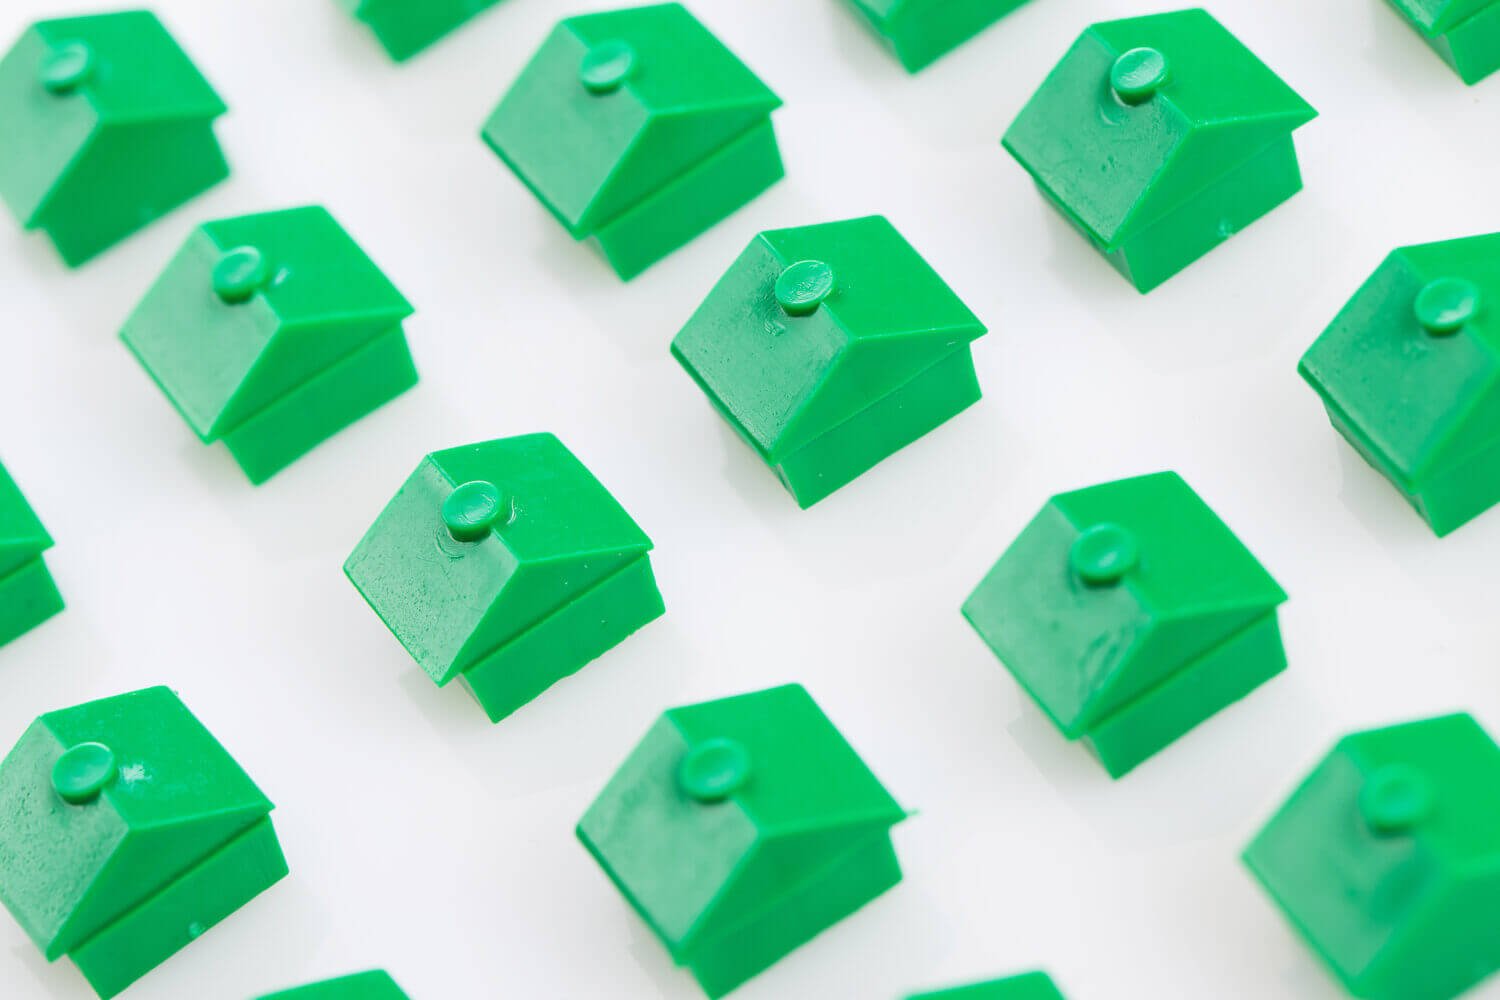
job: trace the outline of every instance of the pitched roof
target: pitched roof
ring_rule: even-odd
[[[344,565],[346,575],[422,668],[439,684],[445,684],[504,643],[652,549],[650,539],[592,473],[552,434],[531,434],[441,451],[428,455],[380,515]],[[499,513],[469,540],[457,540],[445,525],[443,507],[461,486],[472,483],[491,483]]]
[[[965,604],[962,612],[1029,693],[1068,736],[1075,737],[1285,600],[1285,593],[1235,535],[1176,473],[1166,472],[1113,482],[1055,496],[1010,546]],[[1109,586],[1090,585],[1082,575],[1101,552],[1119,559]],[[1114,549],[1088,552],[1089,543],[1114,537]]]
[[[154,13],[140,10],[37,22],[34,29],[52,50],[80,44],[87,48],[93,68],[80,86],[106,124],[217,117],[228,108]]]
[[[1408,493],[1418,492],[1418,481],[1443,466],[1464,460],[1500,437],[1500,302],[1500,233],[1401,248],[1390,254],[1300,360],[1299,370],[1370,457]],[[1457,280],[1476,294],[1473,311],[1456,330],[1428,331],[1419,317],[1419,301],[1429,286],[1440,292]]]
[[[168,688],[155,687],[39,716],[0,766],[0,809],[8,819],[0,829],[0,898],[50,960],[66,953],[270,812],[272,806],[243,770]],[[101,744],[112,752],[112,766],[97,799],[70,805],[55,788],[54,768],[65,752],[82,744]]]
[[[52,546],[52,540],[13,479],[0,464],[0,576],[4,576]]]
[[[985,333],[984,326],[932,268],[885,218],[875,216],[759,234],[712,290],[672,343],[672,352],[746,438],[773,464]],[[810,261],[825,264],[823,297],[806,315],[793,315],[778,301],[776,286],[791,266]]]
[[[1079,224],[1110,249],[1253,153],[1315,117],[1317,113],[1208,12],[1194,9],[1095,24],[1086,30],[1024,108],[1003,138],[1003,145]],[[1165,59],[1165,80],[1139,103],[1129,104],[1111,88],[1116,61],[1137,49],[1154,49]]]
[[[1401,13],[1430,36],[1445,34],[1469,18],[1494,6],[1497,0],[1389,0]]]
[[[499,104],[483,131],[484,139],[577,238],[588,235],[765,118],[781,101],[727,48],[680,4],[671,3],[572,17],[560,22]]]
[[[343,228],[322,207],[306,207],[210,222],[195,230],[126,323],[120,335],[201,438],[213,441],[282,395],[362,347],[412,313],[412,307]],[[233,300],[216,294],[223,264],[248,249],[258,256],[262,282]]]
[[[667,711],[630,755],[579,823],[578,836],[675,955],[773,900],[787,884],[808,877],[869,836],[882,835],[906,815],[800,684],[786,686]],[[721,782],[722,795],[708,795],[692,776],[705,773]]]

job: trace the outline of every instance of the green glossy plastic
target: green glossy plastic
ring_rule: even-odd
[[[1299,191],[1302,183],[1291,134],[1317,113],[1206,11],[1194,9],[1093,25],[1083,34],[1006,131],[1002,144],[1033,177],[1046,198],[1141,292],[1149,291]]]
[[[888,831],[906,815],[801,686],[791,685],[670,710],[649,731],[579,822],[578,837],[680,965],[687,966],[710,997],[720,997],[896,884],[901,876]]]
[[[258,1000],[408,1000],[407,996],[385,971],[373,970],[274,993],[263,996]]]
[[[496,4],[499,0],[339,0],[342,6],[370,28],[390,56],[397,61],[406,60],[436,42],[474,17]]]
[[[1445,1000],[1458,995],[1500,967],[1500,803],[1500,748],[1468,714],[1458,714],[1349,735],[1319,764],[1244,852],[1244,861],[1287,917],[1353,995],[1370,1000]]]
[[[1389,0],[1390,4],[1457,73],[1466,84],[1475,84],[1500,68],[1500,0]]]
[[[1035,972],[1003,979],[910,996],[907,1000],[1065,1000],[1064,996],[1045,972]]]
[[[1027,0],[850,0],[855,9],[862,15],[908,71],[917,72],[980,32],[1023,4]]]
[[[618,275],[627,280],[737,210],[784,175],[769,115],[781,102],[744,64],[681,5],[673,3],[567,18],[557,26],[505,96],[483,129],[483,139],[578,241],[593,237]]]
[[[125,324],[120,336],[203,442],[222,441],[253,483],[261,483],[326,439],[416,384],[417,378],[401,324],[413,308],[327,211],[316,206],[215,221],[197,228]]]
[[[269,816],[273,805],[169,688],[155,687],[39,716],[0,765],[0,899],[50,961],[68,955],[101,998],[115,995],[288,873]]]
[[[64,609],[63,600],[44,563],[43,554],[54,543],[17,485],[0,464],[0,645],[8,643]]]
[[[1397,249],[1382,263],[1302,358],[1298,372],[1321,396],[1333,425],[1367,461],[1393,483],[1439,536],[1449,533],[1500,501],[1500,311],[1500,233]]]
[[[571,675],[665,611],[649,562],[651,541],[590,471],[554,435],[532,434],[430,453],[391,501],[345,563],[345,574],[400,642],[439,687],[459,678],[496,723],[566,676]]]
[[[811,506],[981,398],[969,346],[986,328],[887,220],[873,217],[759,234],[718,283],[672,343],[672,353],[735,430],[777,474],[802,508]]]
[[[78,266],[227,177],[230,170],[213,133],[213,122],[227,108],[154,14],[144,10],[38,22],[30,27],[0,62],[0,131],[7,137],[0,145],[0,198],[26,228],[45,230],[68,266]]]
[[[1232,532],[1177,474],[1168,472],[1127,479],[1055,496],[1022,532],[964,604],[963,615],[1067,739],[1084,739],[1112,777],[1120,776],[1284,669],[1286,662],[1275,613],[1286,595]]]

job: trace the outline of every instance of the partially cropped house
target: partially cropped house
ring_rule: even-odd
[[[227,110],[225,104],[155,15],[144,10],[41,21],[32,25],[0,62],[0,197],[25,228],[45,231],[68,266],[80,265],[227,177],[230,170],[213,132],[213,122]]]

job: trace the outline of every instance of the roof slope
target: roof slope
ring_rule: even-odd
[[[1500,233],[1401,248],[1389,255],[1301,359],[1299,371],[1387,473],[1408,493],[1415,493],[1422,478],[1464,460],[1500,439],[1500,286]],[[1477,293],[1477,310],[1456,331],[1431,334],[1419,319],[1417,303],[1425,287],[1457,279],[1470,284]]]
[[[932,268],[885,218],[873,217],[761,233],[739,257],[673,341],[672,352],[763,456],[772,464],[841,423],[985,333],[984,326]],[[786,269],[802,261],[820,261],[832,271],[832,288],[809,315],[790,315],[778,301],[775,286]]]
[[[781,101],[727,48],[680,4],[671,3],[572,17],[559,23],[500,103],[482,131],[485,140],[577,238],[583,238],[765,118]]]
[[[1195,9],[1094,24],[1082,35],[1033,96],[1004,136],[1003,145],[1088,232],[1111,249],[1256,151],[1315,117],[1317,112],[1205,10]],[[1129,104],[1112,90],[1112,71],[1119,57],[1142,47],[1156,50],[1166,59],[1166,80],[1140,103]]]

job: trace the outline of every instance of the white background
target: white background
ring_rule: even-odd
[[[1217,0],[1212,10],[1323,114],[1297,135],[1307,190],[1146,298],[1136,293],[1044,204],[997,138],[1086,23],[1170,8],[1141,0],[1037,0],[914,79],[835,0],[696,0],[695,10],[787,103],[775,117],[789,176],[762,198],[627,285],[586,245],[575,245],[477,138],[482,120],[567,4],[508,0],[408,65],[394,66],[359,25],[325,0],[157,0],[156,8],[232,107],[220,129],[233,179],[76,273],[62,267],[44,237],[0,224],[0,453],[58,542],[49,559],[69,610],[0,652],[0,748],[41,712],[162,682],[173,686],[268,794],[292,875],[132,987],[131,1000],[242,997],[372,966],[387,967],[415,998],[701,997],[574,840],[573,823],[662,709],[794,680],[804,682],[896,797],[917,815],[895,831],[905,882],[741,989],[736,1000],[881,998],[1036,967],[1048,968],[1073,999],[1338,997],[1340,992],[1237,862],[1239,849],[1341,732],[1466,707],[1497,731],[1497,512],[1440,541],[1336,436],[1294,368],[1300,354],[1391,247],[1499,229],[1500,77],[1468,89],[1378,0]],[[1290,670],[1117,783],[1053,730],[958,615],[962,599],[1050,493],[1163,468],[1183,472],[1291,593],[1282,614]],[[460,688],[435,689],[342,577],[341,562],[424,452],[543,428],[560,434],[651,534],[669,614],[502,724],[492,727]],[[668,356],[669,339],[755,231],[875,213],[887,214],[992,329],[974,348],[985,400],[810,511],[800,511]],[[423,382],[257,490],[222,451],[200,445],[115,337],[124,317],[196,222],[312,201],[327,204],[420,310],[407,327]],[[81,1000],[92,995],[68,961],[49,966],[13,921],[0,914],[0,995],[17,1000]],[[41,0],[5,0],[0,38],[75,7]]]

